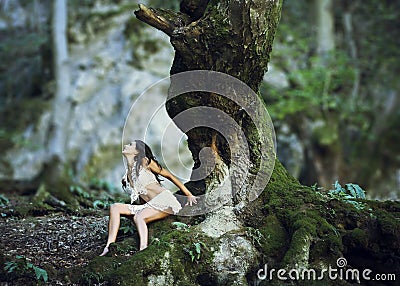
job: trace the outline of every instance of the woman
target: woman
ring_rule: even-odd
[[[110,244],[116,241],[117,234],[120,224],[120,215],[132,216],[138,231],[140,239],[140,250],[146,249],[148,242],[148,232],[147,223],[164,218],[172,213],[176,214],[182,208],[179,202],[172,193],[161,185],[158,175],[161,175],[174,183],[179,188],[183,191],[188,198],[186,205],[191,205],[197,203],[196,197],[173,175],[167,170],[161,167],[153,155],[149,146],[139,139],[124,146],[122,152],[127,162],[127,169],[122,181],[123,189],[131,193],[131,204],[140,197],[147,202],[142,205],[138,205],[115,203],[110,207],[109,230],[107,243],[103,251],[99,256],[103,256],[108,253]]]

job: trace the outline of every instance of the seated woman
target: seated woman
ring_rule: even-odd
[[[159,174],[168,179],[184,192],[188,199],[186,205],[191,205],[197,203],[196,197],[173,175],[159,164],[153,155],[149,146],[139,139],[135,141],[123,146],[122,154],[126,158],[127,164],[126,172],[122,180],[123,189],[131,194],[131,204],[115,203],[110,208],[108,235],[108,239],[105,247],[100,256],[104,256],[108,253],[110,244],[116,241],[117,234],[120,224],[120,215],[132,215],[138,231],[140,239],[140,250],[146,249],[148,242],[148,232],[147,223],[167,217],[171,213],[177,214],[182,207],[172,192],[161,185],[158,176]],[[147,202],[142,205],[132,205],[133,202],[137,200],[139,196]]]

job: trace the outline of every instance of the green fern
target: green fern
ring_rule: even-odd
[[[180,222],[173,222],[171,223],[174,227],[175,226],[176,229],[179,230],[189,231],[190,226],[184,223]]]
[[[16,260],[7,262],[6,261],[4,269],[9,274],[13,273],[17,275],[23,275],[26,273],[34,274],[36,278],[37,281],[43,280],[45,282],[49,281],[48,280],[48,276],[47,271],[41,268],[36,266],[29,262],[27,260],[24,256],[16,255]]]
[[[185,250],[189,255],[193,263],[196,260],[197,263],[199,261],[201,257],[202,249],[208,249],[206,245],[206,244],[201,241],[197,241],[192,243],[189,248],[184,248],[184,252]]]
[[[337,180],[333,185],[335,189],[329,191],[328,193],[331,197],[341,199],[351,204],[358,209],[364,209],[366,205],[367,204],[357,201],[354,200],[356,199],[366,199],[365,192],[359,185],[351,183],[346,184],[343,188]]]
[[[4,207],[8,205],[9,203],[9,199],[2,194],[0,194],[0,207]]]

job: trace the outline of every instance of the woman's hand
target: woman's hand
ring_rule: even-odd
[[[197,204],[197,197],[193,196],[194,195],[191,195],[187,196],[187,204],[186,202],[185,206],[189,205],[192,206],[192,204]]]

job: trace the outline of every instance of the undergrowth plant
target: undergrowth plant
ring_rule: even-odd
[[[334,188],[333,190],[329,190],[328,195],[332,197],[333,198],[341,199],[351,204],[358,209],[364,209],[366,205],[366,204],[362,202],[356,201],[356,199],[366,199],[365,191],[358,185],[357,184],[349,183],[342,187],[338,181],[337,181],[333,184]]]
[[[262,240],[263,240],[267,239],[265,237],[259,230],[252,227],[246,227],[246,229],[245,233],[248,238],[250,238],[253,244],[253,245],[257,245],[261,247]]]
[[[190,227],[190,226],[184,223],[176,221],[177,222],[172,222],[171,224],[178,230],[182,230],[188,232]]]
[[[0,194],[0,207],[4,207],[8,205],[9,203],[9,199],[7,197],[2,194]]]
[[[116,191],[116,188],[109,182],[105,180],[97,178],[92,178],[89,184],[89,187],[92,189],[99,190],[103,190],[108,192],[112,192]]]
[[[188,253],[191,258],[192,263],[195,259],[197,263],[200,260],[201,256],[202,248],[207,248],[206,244],[205,243],[201,241],[196,241],[198,242],[193,242],[189,247],[185,247],[184,250]]]
[[[151,243],[151,245],[162,246],[169,246],[171,245],[170,242],[167,241],[162,238],[155,237],[151,237],[150,245]]]
[[[109,198],[105,198],[103,199],[98,199],[93,202],[93,208],[96,209],[109,209],[111,205],[114,202]]]
[[[71,185],[69,189],[72,193],[84,198],[89,198],[92,196],[80,186],[76,185]]]
[[[120,230],[123,231],[123,234],[132,234],[132,235],[136,233],[137,231],[136,227],[132,222],[125,218],[121,218],[121,225]]]
[[[23,276],[27,275],[29,276],[34,275],[37,281],[43,280],[45,282],[49,281],[48,280],[48,275],[46,271],[46,270],[36,266],[28,261],[27,258],[23,257],[24,256],[17,255],[15,260],[7,262],[6,261],[4,269],[8,274],[12,274],[16,276]]]
[[[86,272],[85,274],[84,272],[83,278],[86,284],[89,285],[96,285],[96,283],[100,283],[103,279],[103,275],[101,273],[91,272]],[[95,281],[95,283],[92,282]]]

